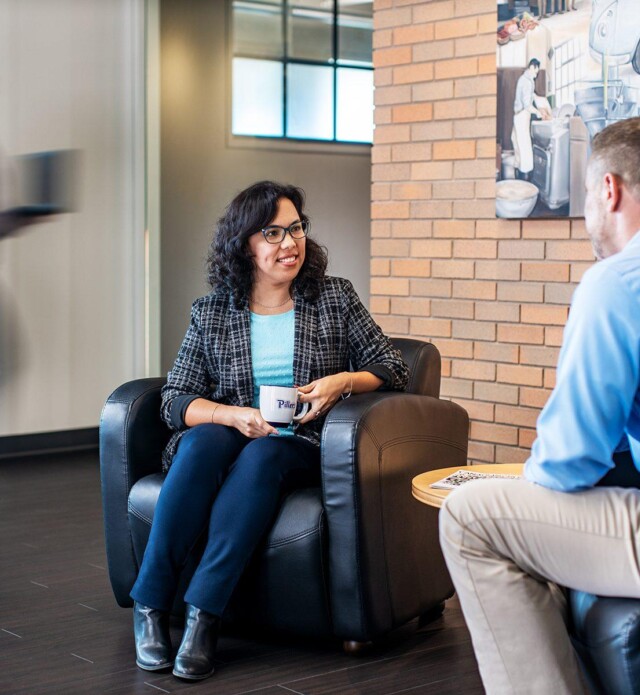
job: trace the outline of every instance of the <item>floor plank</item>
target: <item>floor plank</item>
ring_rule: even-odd
[[[108,693],[114,695],[145,695],[193,692],[223,695],[334,695],[394,695],[405,692],[414,695],[472,695],[483,693],[468,635],[457,600],[450,600],[442,617],[420,629],[416,620],[391,634],[368,654],[358,658],[343,655],[339,641],[319,642],[272,635],[223,634],[219,642],[217,674],[199,685],[178,680],[169,673],[143,672],[135,666],[131,611],[117,606],[111,591],[106,567],[97,454],[76,454],[4,461],[0,465],[0,537],[2,545],[0,596],[0,692],[6,695],[24,695]],[[172,640],[178,644],[182,625],[172,618]]]

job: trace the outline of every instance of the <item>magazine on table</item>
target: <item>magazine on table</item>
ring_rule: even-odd
[[[486,473],[470,470],[461,469],[450,475],[442,479],[430,484],[430,488],[445,489],[454,489],[467,482],[472,480],[497,478],[506,479],[517,479],[523,477],[518,475],[493,473]]]

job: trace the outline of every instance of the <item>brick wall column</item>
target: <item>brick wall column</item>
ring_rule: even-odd
[[[594,258],[581,220],[506,221],[494,218],[496,156],[496,4],[495,0],[374,0],[375,131],[372,158],[372,215],[371,308],[379,324],[391,335],[409,335],[435,342],[443,357],[442,395],[463,405],[471,416],[470,457],[471,462],[519,462],[525,459],[535,435],[535,421],[554,384],[556,360],[572,291]]]

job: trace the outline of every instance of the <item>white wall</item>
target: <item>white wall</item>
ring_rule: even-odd
[[[204,262],[216,221],[234,194],[257,180],[269,178],[298,185],[305,189],[314,237],[329,248],[330,273],[350,278],[364,301],[368,304],[370,251],[370,197],[371,163],[369,147],[343,148],[333,145],[280,150],[275,143],[267,149],[254,145],[241,147],[229,142],[229,68],[227,37],[227,3],[223,0],[162,0],[161,5],[161,134],[162,174],[161,180],[162,224],[162,363],[164,370],[172,364],[188,323],[191,301],[206,292]]]
[[[144,373],[144,0],[0,0],[0,149],[8,156],[40,151],[73,148],[81,150],[78,212],[57,216],[0,241],[0,436],[96,426],[105,397],[121,382]]]

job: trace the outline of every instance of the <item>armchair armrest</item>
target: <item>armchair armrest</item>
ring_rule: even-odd
[[[131,381],[119,387],[109,397],[102,411],[99,436],[101,481],[107,558],[111,584],[118,603],[122,606],[132,605],[129,593],[137,575],[138,569],[133,550],[128,520],[128,497],[132,486],[141,478],[149,474],[161,471],[161,454],[171,433],[160,417],[160,390],[165,382],[165,378],[150,378]]]
[[[321,443],[323,495],[329,534],[329,578],[335,634],[345,639],[366,641],[424,613],[453,594],[453,588],[439,546],[437,524],[437,510],[416,502],[411,496],[411,479],[423,471],[467,464],[468,416],[465,410],[454,403],[427,396],[394,392],[376,392],[353,397],[336,405],[328,415],[323,430]]]

